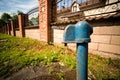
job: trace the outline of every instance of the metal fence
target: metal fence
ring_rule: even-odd
[[[24,18],[26,18],[26,24],[27,22],[26,26],[35,26],[39,24],[39,20],[38,17],[39,19],[38,15],[38,11],[39,11],[38,7],[35,7],[31,9],[26,13],[28,15]]]

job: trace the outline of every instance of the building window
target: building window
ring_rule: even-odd
[[[73,6],[73,12],[76,12],[77,10],[77,6]]]

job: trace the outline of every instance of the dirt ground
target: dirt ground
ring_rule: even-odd
[[[76,80],[76,70],[71,69],[65,66],[61,66],[58,62],[55,62],[50,65],[44,66],[41,65],[33,66],[26,67],[15,73],[4,76],[1,78],[0,79],[1,80]]]

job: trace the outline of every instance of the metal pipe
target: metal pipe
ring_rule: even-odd
[[[77,80],[87,80],[88,78],[88,43],[77,43]]]

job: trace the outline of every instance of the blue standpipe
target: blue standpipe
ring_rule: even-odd
[[[88,68],[88,44],[84,43],[78,43],[77,46],[77,80],[88,80],[88,70],[87,72]]]
[[[73,25],[74,24],[70,25],[69,25],[66,27],[63,39],[63,43],[67,44],[68,43],[76,43],[77,45],[77,58],[76,56],[77,60],[76,58],[77,62],[77,71],[76,69],[77,73],[77,80],[88,80],[88,44],[91,40],[90,37],[91,33],[92,35],[93,29],[86,21],[81,21],[77,23]]]

